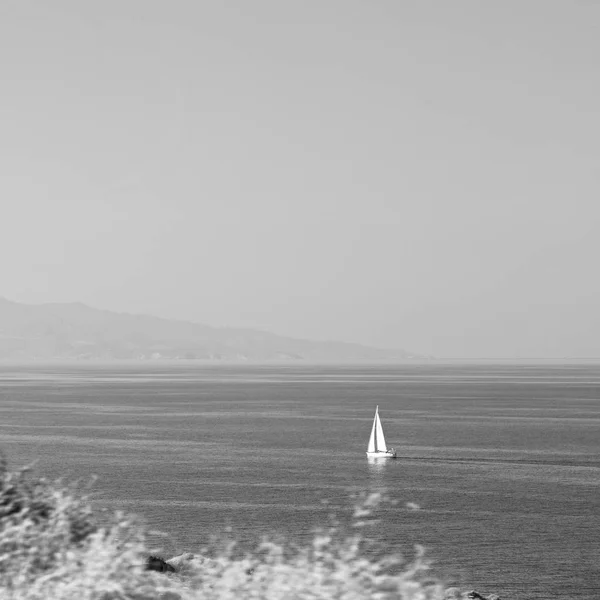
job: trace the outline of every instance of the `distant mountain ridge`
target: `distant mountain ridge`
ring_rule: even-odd
[[[212,327],[197,323],[101,310],[79,303],[53,303],[34,305],[18,303],[0,297],[0,359],[23,360],[64,359],[188,359],[211,360],[304,360],[325,361],[402,360],[424,357],[401,350],[383,350],[351,343],[330,341],[324,342],[298,339],[250,329]]]

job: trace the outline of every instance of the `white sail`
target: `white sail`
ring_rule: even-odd
[[[367,452],[386,452],[387,448],[383,431],[379,417],[378,410],[377,406],[370,437],[368,445]]]
[[[378,413],[377,410],[376,417],[376,451],[383,452],[387,452],[387,448],[386,443]]]

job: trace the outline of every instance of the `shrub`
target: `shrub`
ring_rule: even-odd
[[[25,470],[10,473],[3,462],[0,468],[0,599],[10,600],[250,600],[437,600],[445,597],[440,583],[427,577],[427,564],[420,549],[412,562],[405,563],[400,555],[383,555],[364,533],[366,524],[383,500],[380,496],[363,496],[358,499],[351,528],[347,529],[336,524],[316,532],[311,543],[304,546],[294,546],[284,541],[262,540],[252,551],[244,552],[232,541],[216,540],[199,554],[185,554],[167,561],[178,572],[165,574],[146,570],[149,555],[144,530],[136,520],[118,512],[101,525],[86,496],[80,494],[76,487],[34,478]]]
[[[204,549],[203,556],[209,556],[188,580],[189,591],[196,593],[188,597],[210,600],[231,600],[243,598],[254,598],[264,600],[281,600],[285,599],[310,600],[324,599],[337,600],[436,600],[444,597],[443,586],[437,581],[426,576],[429,566],[420,547],[413,561],[406,563],[400,554],[383,554],[376,544],[364,536],[365,517],[371,517],[385,499],[378,495],[362,495],[357,501],[351,531],[347,531],[337,523],[328,528],[316,531],[311,543],[303,547],[290,545],[284,541],[275,542],[265,538],[253,551],[237,556],[235,541],[224,544],[215,543],[213,548]],[[181,570],[185,563],[178,565]]]

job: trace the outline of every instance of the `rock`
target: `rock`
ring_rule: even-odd
[[[500,596],[496,595],[498,594],[493,594],[489,596],[484,596],[478,592],[473,590],[473,591],[468,592],[464,597],[470,600],[501,600]]]
[[[176,572],[176,568],[160,557],[152,556],[148,556],[146,563],[146,570],[151,570],[166,573],[172,573]]]

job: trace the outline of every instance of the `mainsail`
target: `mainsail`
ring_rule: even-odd
[[[377,406],[370,437],[368,445],[367,452],[387,452],[387,448],[378,412],[378,406]]]

